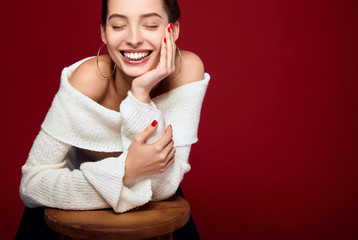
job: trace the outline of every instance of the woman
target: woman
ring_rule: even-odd
[[[65,209],[98,209],[111,207],[116,212],[124,212],[152,201],[158,201],[168,198],[176,192],[184,174],[190,170],[188,159],[191,145],[197,141],[197,132],[202,102],[210,76],[204,73],[204,67],[199,57],[188,51],[181,51],[174,45],[179,36],[179,22],[180,11],[177,1],[163,0],[104,0],[102,10],[101,36],[103,43],[107,45],[108,54],[82,60],[63,70],[61,78],[61,85],[30,152],[28,160],[22,169],[23,174],[20,189],[20,195],[27,208],[25,212],[38,207],[51,207]],[[187,227],[193,236],[199,237],[192,221]],[[20,226],[18,236],[22,235]]]

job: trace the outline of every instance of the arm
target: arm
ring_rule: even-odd
[[[163,200],[173,195],[177,189],[182,179],[184,174],[190,170],[190,166],[188,162],[191,144],[187,144],[173,147],[174,142],[170,140],[173,138],[172,127],[168,127],[166,133],[164,133],[164,115],[154,106],[147,105],[148,108],[143,112],[140,110],[142,103],[138,102],[130,96],[121,103],[121,110],[123,119],[122,132],[122,142],[129,144],[135,142],[135,136],[138,136],[145,125],[149,123],[155,118],[159,119],[158,128],[154,134],[148,136],[145,147],[149,147],[154,144],[162,142],[175,151],[169,150],[167,152],[175,155],[167,157],[172,160],[168,169],[160,173],[149,176],[151,183],[153,193],[152,200]],[[139,169],[145,168],[145,162],[137,167]],[[134,152],[140,153],[143,149],[134,149]],[[127,163],[127,168],[131,162]],[[135,158],[144,158],[135,156]]]
[[[155,101],[159,104],[157,106],[152,102],[146,105],[148,112],[145,113],[137,110],[139,106],[144,104],[134,98],[130,93],[127,99],[121,104],[121,111],[124,123],[128,122],[122,126],[122,138],[126,138],[125,142],[130,142],[133,138],[144,126],[155,118],[145,118],[153,115],[157,119],[161,119],[159,125],[164,126],[156,134],[150,137],[148,142],[152,143],[161,138],[164,132],[165,125],[164,118],[167,123],[173,124],[174,132],[174,140],[176,143],[174,146],[176,150],[174,163],[165,172],[149,176],[152,183],[152,189],[153,193],[152,200],[161,200],[170,197],[177,189],[182,179],[184,174],[190,170],[190,166],[188,160],[191,144],[196,141],[196,134],[199,122],[202,101],[206,90],[207,81],[203,81],[198,85],[196,80],[204,75],[202,63],[197,56],[186,52],[183,54],[186,63],[183,67],[188,69],[190,64],[192,69],[198,69],[194,73],[188,74],[184,71],[180,79],[171,82],[172,86],[177,87],[188,84],[174,94],[172,93],[170,98],[159,97],[162,99]],[[150,114],[150,108],[153,113]],[[157,110],[162,109],[164,112]]]
[[[173,81],[171,81],[171,89],[183,86],[179,91],[172,95],[172,99],[169,101],[163,101],[163,103],[157,106],[165,111],[165,120],[173,124],[174,132],[173,132],[175,144],[174,146],[176,150],[174,164],[168,168],[165,172],[151,176],[152,188],[153,193],[152,200],[156,201],[165,199],[173,195],[176,191],[185,174],[190,170],[189,157],[192,143],[197,142],[197,132],[199,123],[201,108],[207,85],[204,81],[198,81],[204,79],[204,66],[200,58],[196,55],[190,52],[182,51],[183,63],[183,70],[179,77]],[[194,84],[199,84],[202,86],[193,88]]]
[[[42,206],[55,207],[65,209],[88,209],[110,207],[93,187],[89,183],[81,171],[79,170],[70,171],[66,166],[66,162],[67,154],[71,146],[56,140],[41,130],[35,140],[26,163],[22,168],[22,177],[20,187],[20,196],[24,203],[28,207],[37,207]]]
[[[159,174],[153,175],[150,178],[152,185],[152,189],[153,193],[152,198],[153,201],[158,201],[163,200],[168,198],[174,194],[178,188],[183,178],[184,174],[188,172],[191,168],[189,162],[188,162],[191,145],[184,146],[179,146],[175,147],[176,150],[174,163],[164,172]]]
[[[150,181],[144,181],[133,188],[123,186],[122,181],[125,166],[126,152],[116,158],[107,158],[97,162],[84,162],[79,169],[71,171],[66,167],[67,155],[71,146],[55,139],[41,131],[37,137],[30,152],[28,160],[21,170],[23,174],[20,187],[20,195],[25,205],[29,207],[35,207],[44,206],[65,209],[77,209],[82,210],[106,208],[111,207],[117,212],[123,212],[135,207],[142,205],[149,201],[152,194],[150,188]],[[147,188],[147,192],[142,190]]]

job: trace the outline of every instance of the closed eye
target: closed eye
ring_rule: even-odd
[[[112,29],[116,30],[120,30],[124,28],[124,26],[112,26]]]
[[[158,28],[158,25],[147,25],[145,26],[147,29],[154,30]]]

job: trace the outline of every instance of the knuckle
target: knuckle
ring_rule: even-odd
[[[166,164],[163,162],[162,161],[159,165],[159,169],[165,169]]]
[[[156,152],[161,152],[161,147],[159,145],[155,145],[154,148]]]
[[[135,143],[139,143],[140,142],[140,138],[141,137],[137,136],[133,138],[133,142]]]
[[[166,171],[167,167],[164,165],[163,166],[159,166],[161,167],[157,170],[161,173],[164,173],[162,172]]]
[[[166,154],[161,153],[159,156],[159,159],[162,163],[166,158]]]

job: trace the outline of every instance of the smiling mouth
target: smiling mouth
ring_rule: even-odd
[[[138,61],[142,60],[147,57],[153,52],[149,50],[150,51],[134,52],[124,51],[120,51],[123,56],[127,59],[133,61]]]

